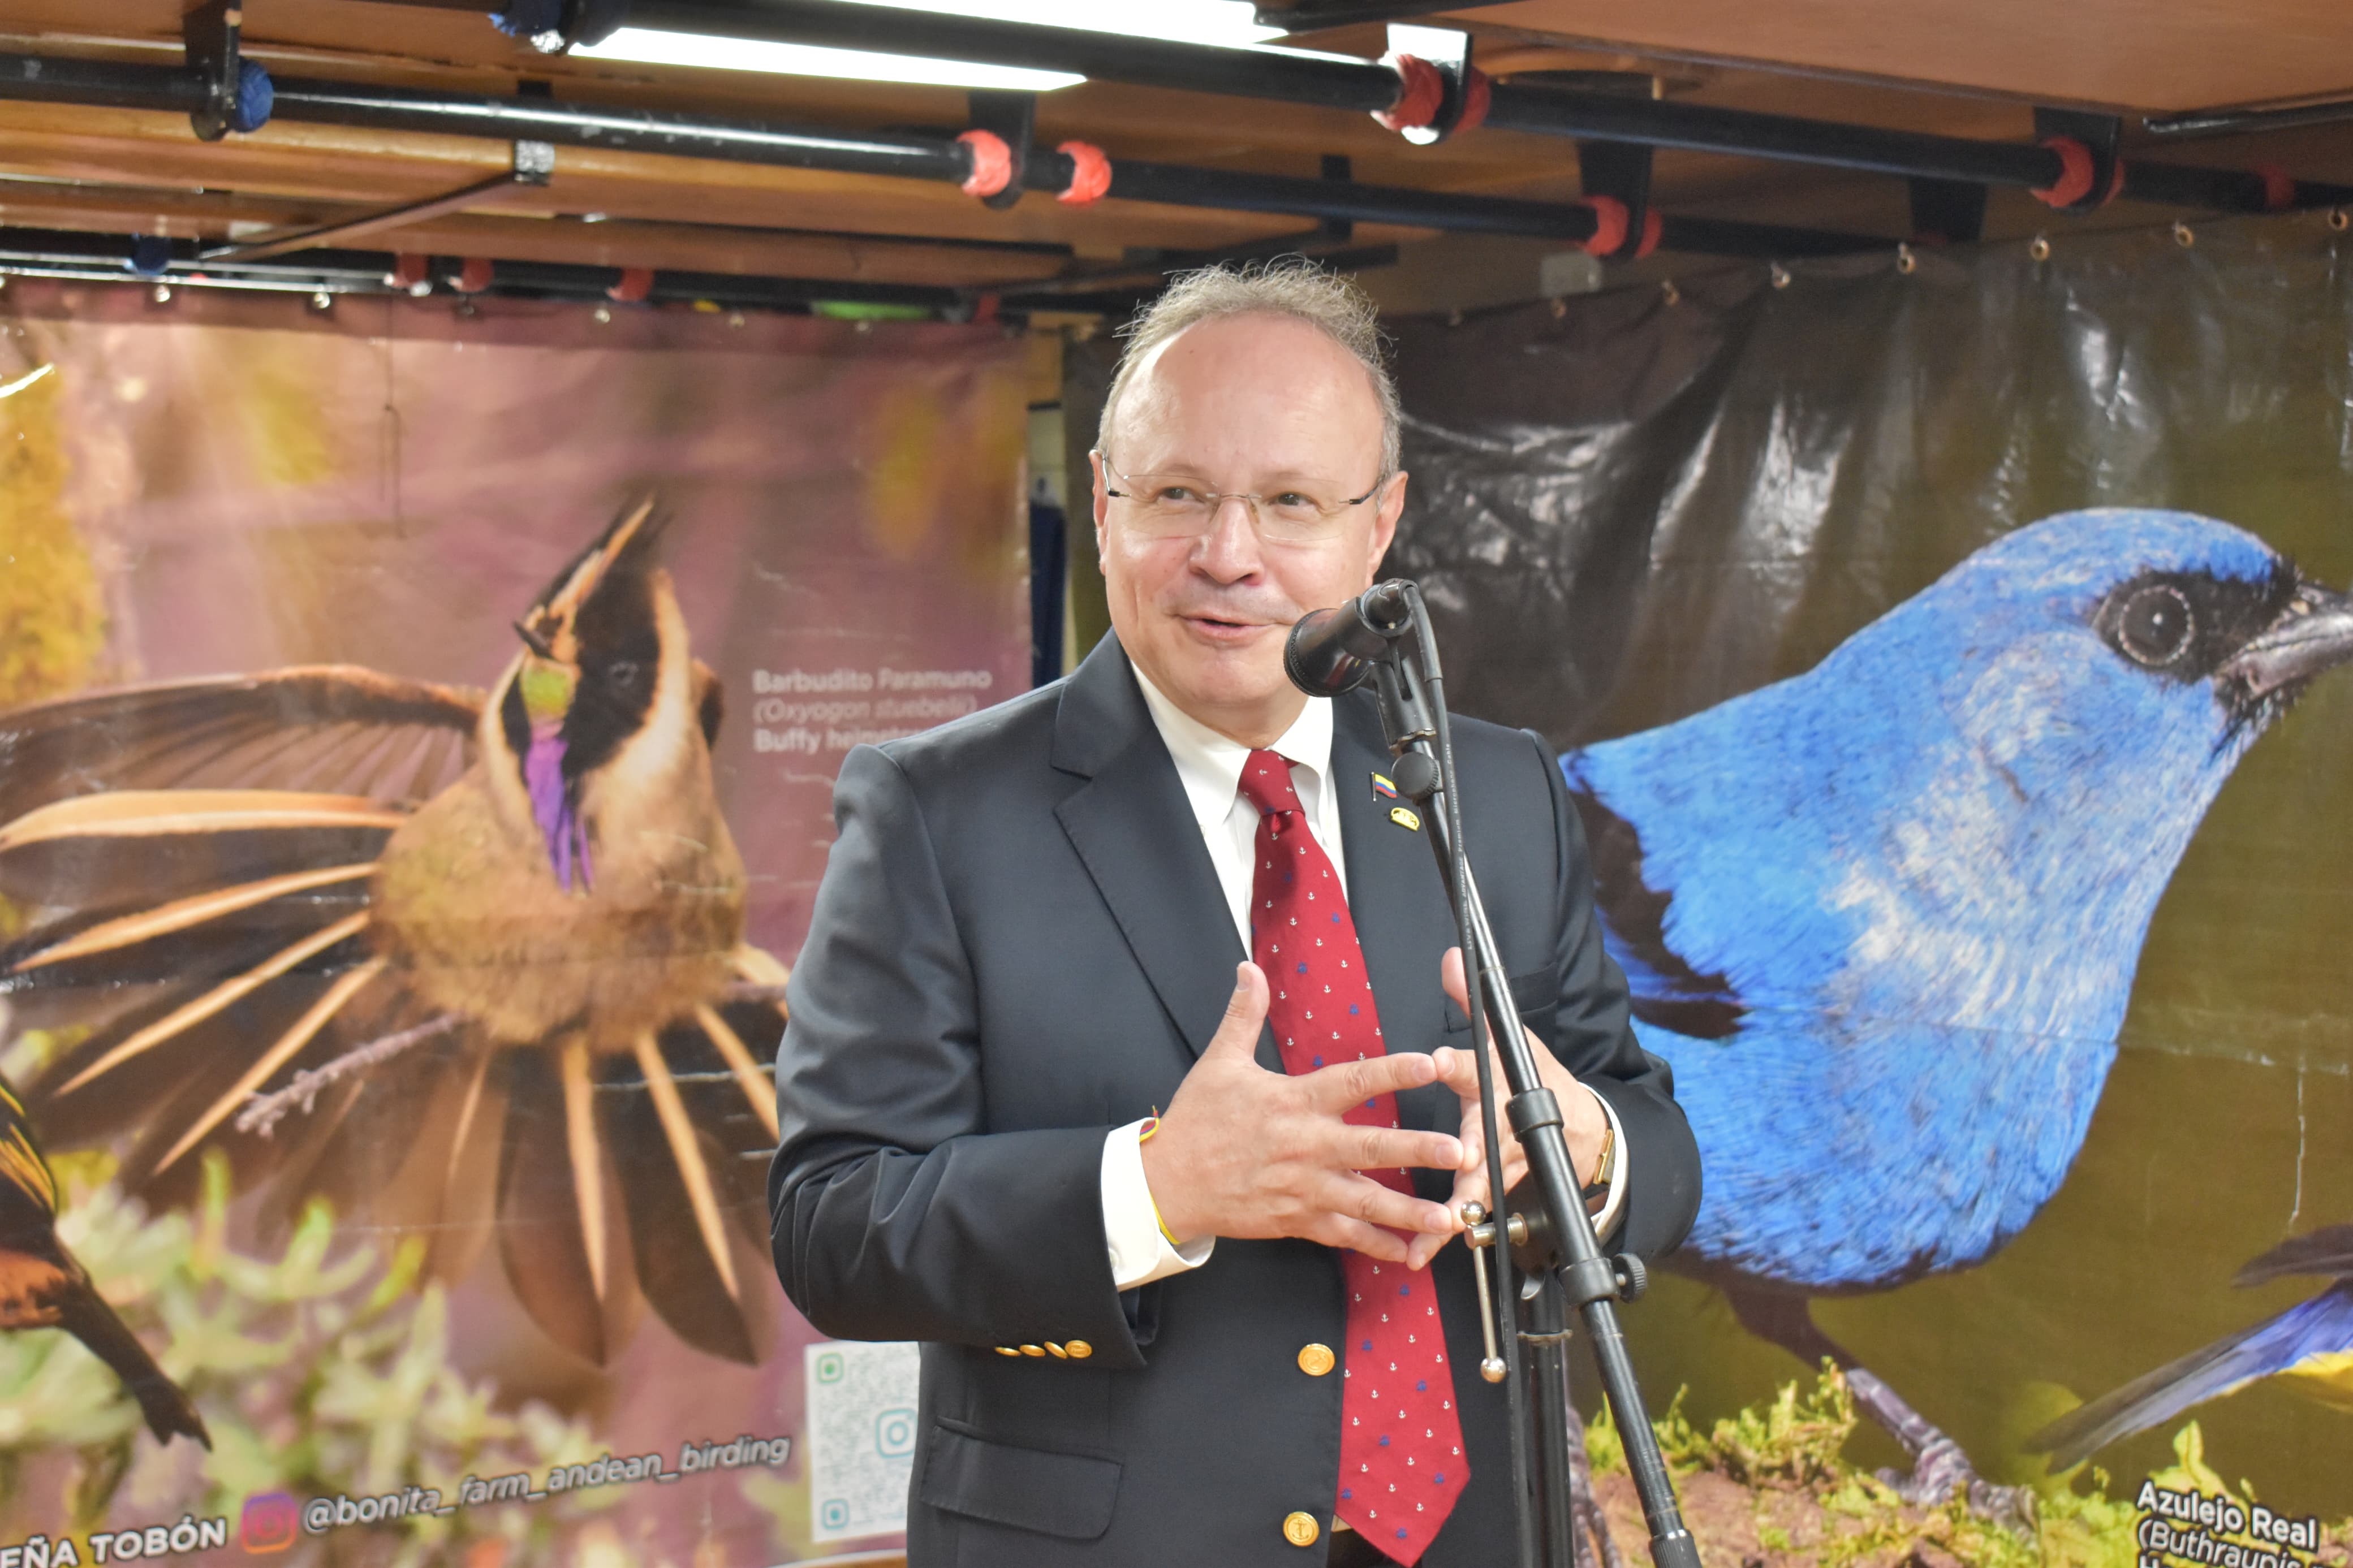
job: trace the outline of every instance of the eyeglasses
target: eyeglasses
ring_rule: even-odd
[[[1130,526],[1149,538],[1196,537],[1207,533],[1219,507],[1226,499],[1241,500],[1261,541],[1282,543],[1317,543],[1335,537],[1342,515],[1379,493],[1394,475],[1385,471],[1364,494],[1342,500],[1305,481],[1266,493],[1210,491],[1197,477],[1179,474],[1122,474],[1100,449],[1092,454],[1123,489],[1106,488],[1106,496],[1132,502]]]

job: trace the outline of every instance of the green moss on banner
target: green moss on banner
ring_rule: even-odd
[[[73,692],[88,682],[104,645],[105,621],[97,570],[63,500],[69,461],[61,428],[62,377],[53,373],[18,383],[15,392],[0,401],[0,708]]]

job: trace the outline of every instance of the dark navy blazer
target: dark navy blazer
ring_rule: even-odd
[[[945,727],[848,754],[836,788],[837,842],[789,988],[790,1019],[776,1066],[782,1140],[769,1181],[776,1264],[787,1294],[818,1329],[840,1338],[923,1341],[919,1441],[910,1503],[910,1560],[916,1568],[1321,1564],[1282,1533],[1294,1510],[1327,1522],[1336,1489],[1342,1378],[1303,1372],[1298,1352],[1312,1342],[1345,1352],[1342,1279],[1335,1253],[1311,1242],[1220,1240],[1207,1266],[1123,1295],[1111,1276],[1099,1190],[1106,1132],[1166,1106],[1219,1021],[1244,951],[1177,775],[1117,640],[1108,637],[1070,678]],[[1617,1112],[1632,1155],[1619,1245],[1653,1256],[1679,1241],[1697,1209],[1700,1165],[1665,1065],[1634,1042],[1621,973],[1604,953],[1582,837],[1556,763],[1535,735],[1463,720],[1453,726],[1472,859],[1523,1017]],[[1425,834],[1394,822],[1370,780],[1389,763],[1373,698],[1337,699],[1330,778],[1339,795],[1349,893],[1388,1048],[1427,1050],[1468,1030],[1437,982],[1455,929]],[[1424,1561],[1433,1568],[1503,1563],[1514,1551],[1505,1394],[1478,1378],[1479,1326],[1467,1253],[1455,1244],[1435,1264],[1473,1479]],[[1400,1097],[1405,1125],[1457,1131],[1460,1102],[1434,1086]],[[997,1347],[1075,1342],[1084,1357],[1003,1355]],[[1421,1172],[1423,1195],[1443,1199],[1451,1176]],[[1270,1034],[1259,1059],[1282,1070]]]

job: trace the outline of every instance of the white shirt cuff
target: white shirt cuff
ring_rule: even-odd
[[[1621,1219],[1630,1154],[1622,1127],[1609,1101],[1588,1087],[1588,1090],[1603,1110],[1611,1131],[1613,1152],[1611,1173],[1603,1206],[1591,1216],[1597,1239],[1606,1240]]]
[[[1145,1119],[1112,1131],[1105,1139],[1101,1172],[1101,1198],[1110,1264],[1116,1289],[1125,1291],[1200,1266],[1207,1262],[1215,1246],[1215,1237],[1196,1239],[1178,1248],[1171,1246],[1163,1232],[1142,1163],[1140,1143]]]

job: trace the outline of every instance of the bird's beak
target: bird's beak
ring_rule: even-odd
[[[648,496],[619,516],[579,558],[565,578],[561,579],[540,606],[540,615],[561,626],[568,626],[613,566],[640,536],[659,528],[661,521],[654,516],[655,498]],[[565,652],[559,637],[556,650],[560,657]]]
[[[650,542],[666,521],[654,513],[654,500],[649,496],[615,520],[600,536],[569,563],[522,619],[512,625],[534,661],[570,668],[576,665],[579,655],[576,626],[583,607],[596,594],[614,568],[633,545]]]
[[[2353,599],[2306,583],[2277,619],[2223,663],[2216,672],[2225,680],[2237,683],[2249,697],[2259,698],[2303,681],[2353,658]]]

